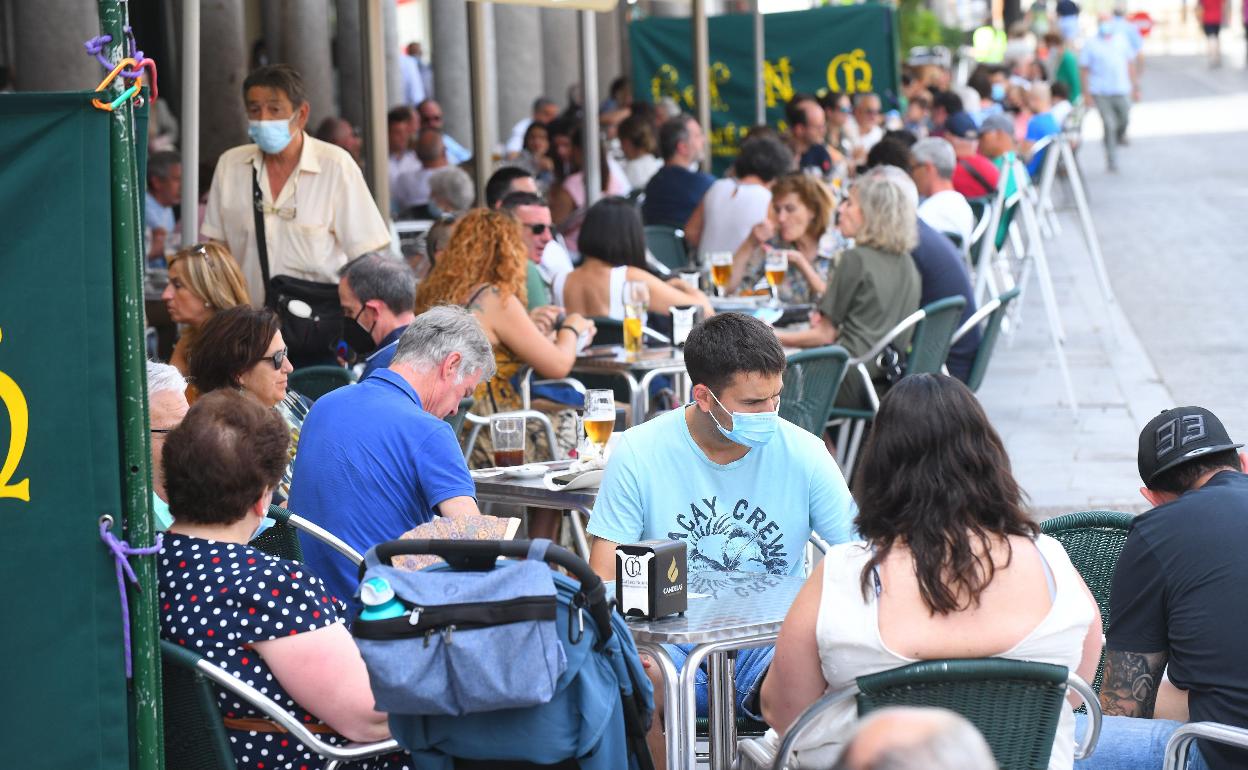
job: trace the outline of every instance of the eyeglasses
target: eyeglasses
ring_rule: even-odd
[[[280,370],[284,361],[288,358],[288,348],[283,348],[270,355],[266,355],[256,360],[256,362],[269,361],[275,370]]]
[[[169,434],[174,428],[152,428],[149,433],[160,435]]]
[[[528,224],[527,226],[534,235],[540,235],[547,231],[551,231],[552,237],[554,233],[552,225],[543,223]]]
[[[269,214],[274,215],[286,221],[291,221],[295,219],[297,211],[296,206],[278,208],[268,204],[257,203],[256,206],[264,214]]]

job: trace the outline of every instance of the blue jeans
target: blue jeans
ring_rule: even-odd
[[[743,702],[770,665],[774,652],[774,646],[738,650],[735,666],[735,705],[738,715],[745,714],[761,721],[760,717],[743,708]],[[706,717],[708,713],[708,687],[706,670],[704,663],[697,673],[696,684],[697,716]],[[671,657],[677,671],[682,670],[693,645],[664,645],[665,649]]]
[[[1102,723],[1102,730],[1095,750],[1088,759],[1075,761],[1075,770],[1159,770],[1164,766],[1165,748],[1169,737],[1181,723],[1176,721],[1157,719],[1144,719],[1116,716],[1104,716]],[[1187,770],[1208,770],[1206,765],[1198,750],[1194,749],[1189,755]],[[1087,730],[1087,716],[1076,713],[1076,736],[1082,737]]]

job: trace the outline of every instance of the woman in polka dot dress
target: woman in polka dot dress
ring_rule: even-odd
[[[267,511],[272,492],[286,467],[289,432],[281,417],[237,392],[222,390],[202,396],[166,440],[163,453],[166,488],[175,523],[167,534],[158,559],[162,637],[196,652],[276,701],[328,743],[373,742],[389,737],[385,713],[375,711],[365,666],[342,618],[346,607],[302,564],[266,555],[246,545]],[[235,759],[240,770],[298,770],[322,767],[324,761],[257,710],[220,691],[217,702],[224,715]],[[410,767],[410,757],[402,752],[348,765],[353,770],[397,770]]]

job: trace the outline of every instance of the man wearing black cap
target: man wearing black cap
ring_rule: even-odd
[[[1199,407],[1180,407],[1163,412],[1146,425],[1139,439],[1138,468],[1145,485],[1140,492],[1155,508],[1135,519],[1114,572],[1101,701],[1105,715],[1152,719],[1163,670],[1178,689],[1187,691],[1190,721],[1212,721],[1248,728],[1248,663],[1244,660],[1248,635],[1248,504],[1248,463],[1214,413]],[[1248,753],[1201,741],[1199,750],[1212,770],[1247,766]]]

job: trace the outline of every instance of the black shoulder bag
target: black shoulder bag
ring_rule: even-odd
[[[343,320],[337,285],[306,280],[285,275],[271,276],[267,250],[263,197],[256,170],[252,167],[253,209],[258,252],[265,292],[265,304],[280,316],[283,339],[289,349],[289,357],[296,368],[303,366],[335,363],[337,344],[341,338]]]

